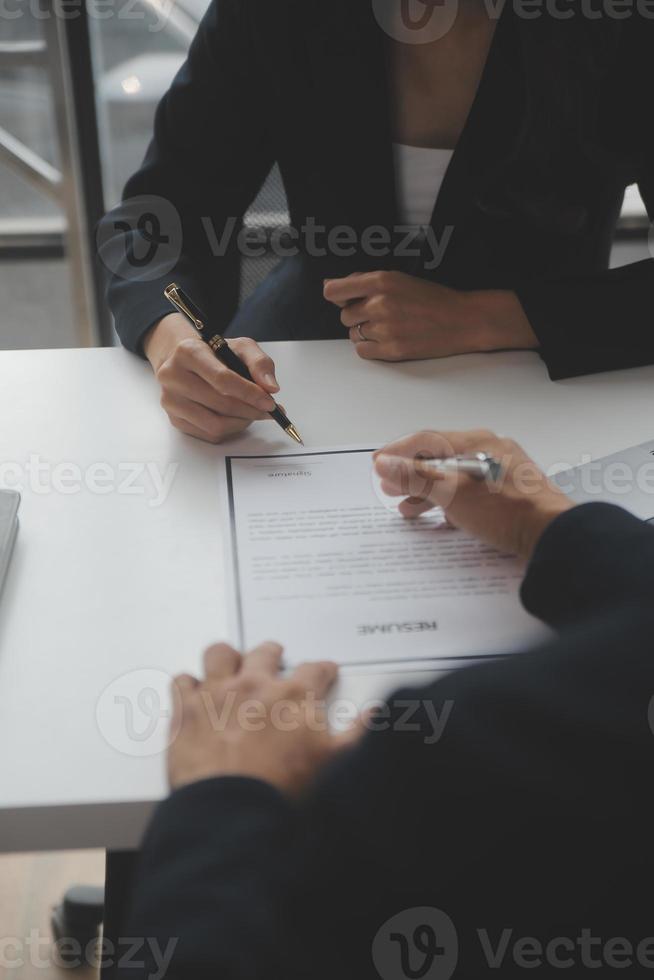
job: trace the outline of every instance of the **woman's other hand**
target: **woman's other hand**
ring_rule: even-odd
[[[458,291],[405,273],[381,271],[328,280],[324,283],[324,298],[342,309],[341,320],[360,358],[390,361],[435,358],[458,354],[507,348],[529,349],[538,347],[538,341],[515,294],[507,291]]]

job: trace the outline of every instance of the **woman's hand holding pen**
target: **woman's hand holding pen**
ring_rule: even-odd
[[[247,365],[256,383],[246,381],[220,363],[206,344],[181,314],[174,313],[163,318],[145,337],[144,351],[161,386],[161,403],[173,426],[183,432],[212,443],[217,443],[246,429],[255,420],[270,420],[269,412],[276,406],[271,395],[279,391],[273,362],[254,341],[247,338],[229,339],[230,346]]]
[[[405,497],[399,507],[405,517],[415,517],[435,507],[442,507],[450,524],[463,529],[496,548],[529,559],[542,533],[554,518],[574,505],[571,500],[552,484],[518,444],[486,430],[464,432],[422,432],[394,443],[375,454],[375,467],[382,481],[382,490],[392,496]],[[502,473],[496,484],[474,479],[462,473],[433,471],[425,463],[425,459],[441,459],[482,452],[502,463]]]
[[[535,348],[538,344],[517,296],[510,291],[458,291],[427,280],[397,272],[382,271],[326,280],[324,286],[324,298],[342,309],[341,320],[361,358],[391,361],[436,358],[457,354],[506,348]]]

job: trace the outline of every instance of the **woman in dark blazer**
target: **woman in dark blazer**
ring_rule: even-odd
[[[154,136],[143,165],[127,184],[123,203],[103,220],[99,233],[101,257],[111,271],[109,298],[123,344],[148,356],[162,384],[164,407],[177,428],[215,442],[265,415],[277,387],[273,365],[254,340],[348,337],[363,358],[402,360],[506,348],[539,349],[552,378],[646,364],[654,360],[654,260],[609,271],[609,253],[626,186],[637,181],[651,218],[654,214],[654,129],[647,104],[654,61],[654,4],[640,0],[508,0],[501,5],[475,0],[328,0],[213,0],[182,68],[157,109]],[[285,258],[249,301],[236,312],[240,220],[277,161],[288,197],[291,231],[276,245]],[[176,280],[234,340],[258,384],[249,384],[223,368],[163,298],[163,288]]]

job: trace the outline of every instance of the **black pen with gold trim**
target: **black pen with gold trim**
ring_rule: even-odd
[[[255,383],[247,366],[230,347],[222,335],[211,330],[207,325],[205,316],[197,306],[183,291],[177,284],[171,283],[164,291],[165,298],[181,313],[188,318],[200,336],[210,348],[218,360],[245,380]],[[304,445],[298,430],[277,404],[275,409],[269,413],[288,436],[300,445]]]

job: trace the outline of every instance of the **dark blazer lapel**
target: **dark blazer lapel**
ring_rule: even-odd
[[[304,16],[312,20],[306,29],[310,70],[314,78],[316,111],[329,120],[330,146],[326,148],[331,168],[338,172],[343,195],[342,218],[357,227],[381,225],[391,228],[399,223],[393,159],[386,35],[377,21],[371,0],[299,0]],[[484,190],[495,180],[516,135],[521,115],[521,73],[516,37],[517,26],[509,2],[497,7],[499,20],[479,87],[436,203],[431,223],[439,242],[446,226],[458,230],[475,210],[484,207]]]
[[[396,210],[396,201],[390,123],[390,102],[386,61],[385,37],[375,18],[371,0],[322,0],[317,4],[302,0],[309,16],[312,9],[317,15],[307,31],[310,46],[311,69],[315,76],[318,96],[318,110],[327,113],[329,131],[339,134],[333,142],[333,163],[342,173],[342,185],[353,225],[394,225]]]
[[[496,179],[516,137],[520,123],[522,99],[521,73],[516,33],[517,29],[510,2],[504,4],[474,102],[442,185],[430,224],[438,234],[448,225],[456,230],[475,209],[485,209],[484,192]]]

